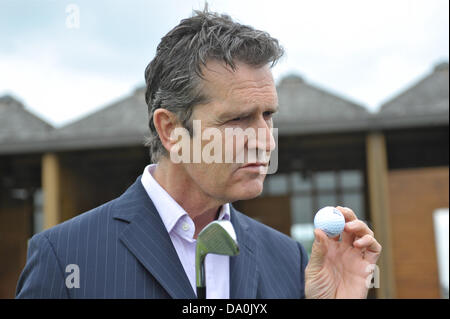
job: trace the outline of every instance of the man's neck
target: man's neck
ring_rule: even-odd
[[[224,204],[212,198],[203,192],[193,181],[187,174],[182,165],[174,164],[163,158],[156,167],[153,173],[153,177],[168,194],[186,211],[193,221],[195,225],[195,231],[194,238],[197,238],[198,233],[208,224],[214,220],[217,219],[220,208]]]

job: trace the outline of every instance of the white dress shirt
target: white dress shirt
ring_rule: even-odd
[[[156,208],[165,226],[193,289],[196,293],[195,253],[196,247],[196,239],[193,238],[195,231],[195,226],[193,221],[186,212],[161,186],[152,176],[157,164],[152,164],[145,167],[141,180],[142,184]],[[205,257],[206,297],[209,299],[229,299],[230,284],[229,256],[209,254]],[[223,205],[219,214],[219,220],[230,220],[230,212],[229,203]]]

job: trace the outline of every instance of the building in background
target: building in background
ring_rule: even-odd
[[[433,71],[397,96],[382,106],[376,117],[376,125],[383,134],[384,148],[387,156],[387,188],[389,216],[387,220],[390,224],[391,254],[387,256],[392,274],[395,296],[403,298],[437,298],[441,296],[440,291],[437,250],[433,220],[433,214],[436,209],[449,208],[449,63],[442,63],[435,66]],[[447,285],[448,290],[448,267],[447,269]]]
[[[33,231],[35,219],[37,224],[42,214],[42,210],[34,206],[40,203],[34,200],[34,194],[38,194],[41,187],[41,168],[43,152],[34,152],[32,146],[33,140],[46,139],[48,134],[53,128],[48,124],[25,109],[21,102],[10,96],[2,96],[0,100],[0,262],[0,297],[13,297],[18,277],[26,261],[27,241]]]
[[[448,208],[448,126],[449,120],[448,63],[442,63],[413,86],[383,105],[377,114],[370,114],[361,106],[311,84],[294,75],[285,77],[278,85],[280,111],[273,121],[278,130],[278,169],[276,174],[267,176],[263,194],[256,199],[233,203],[238,209],[302,242],[309,250],[313,239],[312,221],[315,211],[324,206],[337,205],[352,207],[357,215],[371,226],[383,247],[380,263],[380,288],[372,290],[371,295],[381,298],[438,298],[442,295],[439,280],[436,231],[433,225],[433,212],[437,209]],[[30,115],[18,102],[9,97],[0,98],[0,257],[4,262],[0,266],[0,297],[13,297],[17,279],[25,263],[26,243],[30,235],[68,219],[119,196],[140,174],[149,161],[148,149],[142,147],[148,119],[143,89],[138,89],[131,95],[105,108],[69,125],[56,129]]]

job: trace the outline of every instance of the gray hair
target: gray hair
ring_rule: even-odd
[[[154,125],[153,120],[154,111],[159,108],[164,108],[175,114],[181,125],[187,129],[192,137],[192,125],[191,116],[195,105],[208,103],[209,99],[200,89],[200,82],[203,78],[202,68],[210,60],[222,61],[234,70],[236,69],[234,61],[239,61],[252,66],[259,67],[271,63],[272,67],[283,54],[284,50],[278,43],[278,41],[267,33],[235,22],[227,15],[208,12],[207,6],[204,11],[194,11],[194,16],[183,20],[165,36],[161,40],[157,48],[156,55],[146,68],[145,72],[146,88],[145,100],[148,106],[150,135],[146,140],[145,145],[149,147],[150,156],[153,163],[158,162],[162,155],[168,155],[167,151],[162,144]]]

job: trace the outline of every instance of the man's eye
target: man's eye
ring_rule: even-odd
[[[243,118],[241,117],[237,117],[231,120],[230,121],[230,122],[234,122],[239,121]]]
[[[271,118],[274,113],[273,111],[267,111],[263,113],[263,116],[267,118],[267,117]]]

